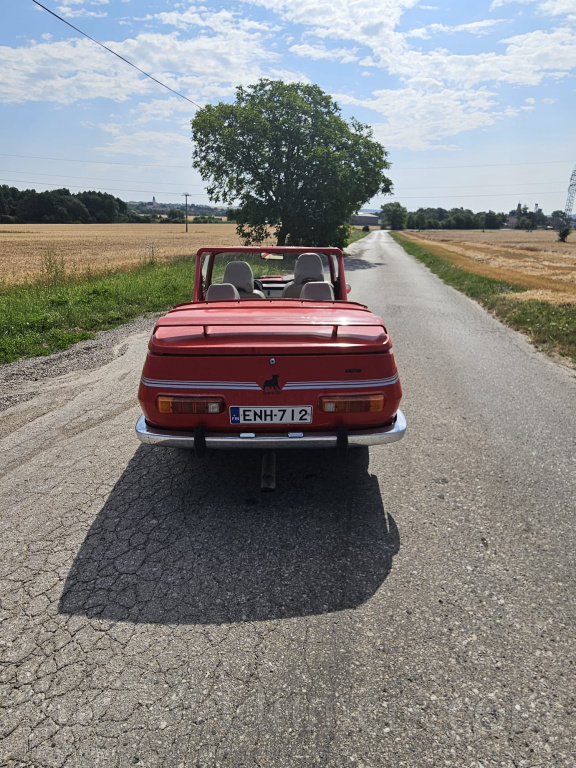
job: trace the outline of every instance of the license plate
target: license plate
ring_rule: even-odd
[[[253,425],[266,424],[303,424],[312,422],[312,406],[260,407],[230,406],[230,420],[231,424],[249,424]]]

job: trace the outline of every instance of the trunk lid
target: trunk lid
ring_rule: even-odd
[[[149,344],[150,353],[162,355],[211,355],[297,354],[317,354],[321,348],[322,353],[381,352],[391,348],[390,339],[381,319],[363,305],[349,302],[317,302],[275,299],[271,300],[220,302],[209,304],[187,304],[176,307],[158,321]]]

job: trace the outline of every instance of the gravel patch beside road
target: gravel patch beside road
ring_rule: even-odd
[[[33,398],[38,394],[43,381],[77,371],[89,371],[100,367],[125,353],[126,347],[124,343],[125,339],[134,334],[152,330],[157,315],[148,315],[137,319],[114,329],[98,332],[93,339],[77,343],[68,349],[47,356],[24,359],[0,366],[0,412]]]

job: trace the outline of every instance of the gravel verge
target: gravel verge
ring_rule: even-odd
[[[46,356],[21,359],[12,363],[0,365],[0,412],[36,396],[39,390],[30,385],[34,382],[39,382],[39,388],[42,381],[73,372],[93,370],[124,354],[125,348],[122,342],[131,335],[142,332],[151,332],[157,315],[141,316],[132,322],[113,329],[98,332],[93,339],[80,342],[67,349]]]

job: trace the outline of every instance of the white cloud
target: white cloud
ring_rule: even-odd
[[[105,133],[109,133],[113,135],[119,135],[122,129],[120,124],[114,123],[96,123],[88,121],[83,121],[82,126],[89,128],[96,128],[100,130]]]
[[[334,95],[339,103],[365,107],[374,110],[384,118],[384,122],[373,124],[376,135],[387,147],[404,148],[418,151],[435,148],[451,148],[442,143],[446,138],[467,131],[491,125],[498,119],[495,94],[485,89],[465,91],[431,87],[427,92],[417,88],[375,91],[372,99],[357,99],[346,95]]]
[[[234,12],[224,9],[214,13],[208,11],[204,8],[200,9],[193,8],[182,12],[176,11],[159,13],[146,17],[149,19],[154,18],[162,23],[179,29],[188,30],[192,27],[207,28],[218,33],[223,33],[234,29],[249,33],[256,32],[264,32],[269,33],[279,30],[278,26],[245,18]]]
[[[429,39],[432,35],[439,34],[454,34],[463,32],[478,36],[486,35],[493,31],[495,27],[505,22],[505,20],[486,20],[475,22],[453,26],[449,26],[441,24],[432,24],[426,27],[416,29],[412,30],[405,35],[409,38],[412,37],[423,39]]]
[[[173,89],[200,103],[225,93],[229,95],[237,84],[255,82],[279,63],[279,55],[266,46],[262,32],[251,32],[233,26],[219,34],[202,34],[196,38],[182,39],[176,31],[169,34],[147,33],[122,41],[104,42],[113,50]],[[162,94],[161,86],[156,84],[87,39],[72,39],[39,44],[34,43],[14,48],[0,46],[0,64],[3,74],[0,84],[0,102],[49,101],[64,104],[86,99],[104,98],[116,101],[124,101],[134,96]],[[276,67],[277,76],[290,77],[290,73]]]
[[[110,0],[60,0],[60,5],[56,7],[57,12],[65,18],[70,18],[93,17],[100,18],[108,16],[106,12],[101,12],[91,11],[86,8],[82,8],[74,10],[70,7],[83,5],[92,6],[97,6],[108,5]]]
[[[329,50],[323,46],[316,46],[304,44],[302,45],[294,45],[289,48],[290,52],[302,57],[317,60],[329,60],[338,61],[341,63],[352,63],[358,61],[356,49],[352,50],[341,48]]]
[[[132,133],[118,134],[114,140],[103,146],[95,147],[93,151],[114,155],[129,155],[147,158],[147,162],[158,163],[169,160],[173,162],[175,154],[180,150],[186,150],[190,157],[192,149],[190,134],[169,132],[163,131],[139,131]]]
[[[102,12],[90,11],[86,9],[71,10],[63,7],[57,7],[58,12],[65,18],[82,18],[86,17],[99,18],[104,18],[108,15],[106,12]]]
[[[576,37],[570,29],[559,29],[548,32],[539,30],[502,41],[507,47],[504,53],[489,52],[476,54],[458,55],[442,50],[436,50],[426,53],[413,50],[405,51],[402,56],[392,59],[385,50],[380,56],[366,58],[362,63],[367,66],[378,66],[400,76],[409,84],[424,83],[431,80],[468,88],[486,83],[505,83],[517,85],[537,85],[547,78],[557,79],[564,76],[576,67]]]
[[[0,63],[4,76],[0,81],[0,102],[5,102],[45,101],[63,104],[69,104],[83,99],[106,98],[122,102],[135,93],[143,94],[150,91],[151,82],[137,75],[135,71],[86,39],[75,40],[36,44],[16,48],[0,47]]]
[[[540,0],[493,0],[490,7],[490,10],[507,5],[514,3],[521,4],[532,4]]]
[[[491,10],[514,3],[519,4],[532,5],[537,4],[537,12],[545,15],[552,16],[565,15],[572,19],[576,18],[576,9],[573,0],[540,0],[493,0],[490,7]]]
[[[152,122],[169,122],[175,119],[179,120],[184,117],[188,123],[195,111],[194,107],[185,101],[174,96],[168,98],[139,103],[132,111],[133,117],[133,124],[140,125]]]
[[[351,41],[373,48],[386,48],[392,58],[401,54],[405,48],[403,36],[395,32],[405,11],[418,5],[419,0],[374,0],[368,3],[361,0],[243,0],[247,3],[260,6],[277,13],[283,20],[310,28],[317,37]]]
[[[571,30],[567,28],[549,31],[539,30],[503,41],[509,47],[502,53],[490,50],[476,54],[455,54],[439,49],[424,53],[409,46],[409,36],[398,31],[403,12],[417,4],[417,0],[375,0],[371,4],[357,0],[243,0],[273,10],[286,20],[305,26],[309,33],[321,39],[348,40],[369,50],[359,61],[362,66],[380,68],[400,77],[409,85],[432,79],[466,88],[487,83],[538,84],[545,78],[562,76],[576,66],[576,40]],[[482,20],[452,27],[433,25],[416,33],[421,36],[434,32],[463,32],[478,35],[493,30],[500,21]],[[550,3],[574,2],[572,0],[546,0]],[[311,45],[310,53],[317,48]]]

